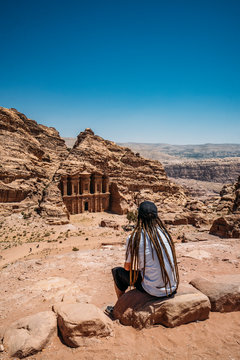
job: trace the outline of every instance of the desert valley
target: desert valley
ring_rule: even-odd
[[[0,304],[0,360],[26,357],[32,360],[62,360],[85,359],[124,360],[130,359],[207,360],[217,359],[228,360],[240,360],[240,145],[173,146],[161,144],[118,144],[100,137],[88,128],[80,132],[77,139],[62,139],[56,129],[40,125],[15,109],[0,108],[0,261],[1,281]],[[110,318],[103,313],[107,305],[114,305],[117,300],[114,290],[111,269],[115,266],[122,266],[125,258],[125,241],[133,227],[135,213],[140,203],[145,200],[153,201],[158,207],[159,215],[171,234],[175,244],[180,275],[180,287],[175,297],[162,302],[134,294],[139,303],[137,307],[130,294],[126,309],[120,301],[116,306],[115,319]]]

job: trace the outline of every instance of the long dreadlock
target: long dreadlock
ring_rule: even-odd
[[[147,234],[151,242],[152,255],[154,259],[153,247],[155,249],[159,262],[163,281],[165,286],[167,296],[171,294],[167,294],[167,287],[171,288],[171,282],[167,271],[165,266],[164,259],[163,251],[167,258],[170,266],[176,283],[178,288],[179,282],[179,275],[174,244],[171,236],[158,216],[154,216],[149,214],[147,218],[143,218],[138,216],[137,224],[130,236],[126,253],[126,260],[130,252],[131,257],[130,276],[130,286],[136,282],[138,275],[139,253],[139,246],[141,238],[143,232],[144,248],[144,256],[143,279],[145,275],[146,259],[146,239]],[[158,231],[158,227],[163,232],[171,249],[173,257],[173,264],[170,258],[168,252],[159,232]]]

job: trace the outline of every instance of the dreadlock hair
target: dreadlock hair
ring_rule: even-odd
[[[139,253],[139,247],[141,236],[143,231],[144,245],[144,259],[143,278],[144,280],[146,261],[146,236],[148,235],[152,245],[152,255],[154,259],[153,247],[155,249],[159,261],[162,277],[165,287],[166,291],[166,295],[172,295],[167,293],[167,285],[171,290],[171,282],[169,276],[165,267],[164,258],[162,249],[163,249],[173,273],[174,279],[178,288],[179,282],[179,275],[174,244],[171,236],[158,216],[150,213],[144,217],[139,215],[136,226],[130,236],[126,252],[126,260],[130,252],[131,256],[130,277],[130,286],[134,285],[137,279],[138,275]],[[158,227],[163,232],[171,249],[173,257],[173,265],[172,263],[165,245],[158,231]]]

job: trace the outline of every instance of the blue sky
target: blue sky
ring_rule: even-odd
[[[198,0],[194,1],[130,0],[92,1],[30,0],[0,0],[1,8],[1,24],[0,37],[1,45],[0,68],[0,105],[6,107],[14,107],[40,123],[57,128],[62,136],[74,137],[87,127],[91,127],[97,134],[113,141],[157,142],[174,144],[223,143],[240,143],[240,1],[236,0]]]

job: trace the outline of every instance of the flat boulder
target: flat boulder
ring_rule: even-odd
[[[180,325],[199,320],[200,321],[208,318],[210,309],[210,305],[209,298],[195,289],[191,286],[187,285],[182,285],[175,296],[168,298],[163,298],[163,299],[151,296],[146,293],[141,292],[135,289],[126,293],[121,297],[120,297],[115,306],[113,314],[115,319],[118,319],[124,325],[130,325],[137,329],[147,328],[157,324],[160,324],[171,328]]]
[[[240,215],[238,214],[230,214],[232,215],[227,215],[219,217],[220,218],[215,219],[208,233],[218,236],[222,238],[240,238]]]
[[[86,339],[93,338],[102,337],[106,337],[112,334],[112,324],[110,320],[99,308],[92,304],[80,303],[75,303],[71,304],[67,303],[63,303],[59,304],[55,304],[53,308],[57,315],[58,326],[63,340],[65,344],[71,347],[77,347],[81,346],[86,345]]]
[[[49,342],[52,336],[57,330],[57,324],[56,315],[51,311],[45,311],[29,316],[23,318],[11,324],[11,326],[4,332],[3,343],[4,347],[11,357],[15,357],[22,358],[32,355],[43,349]]]
[[[100,227],[105,227],[114,228],[112,229],[118,230],[119,228],[119,223],[118,225],[115,221],[109,220],[102,220],[100,224]]]
[[[225,312],[240,311],[240,275],[222,275],[212,280],[208,280],[204,278],[199,277],[192,280],[190,284],[207,296],[210,300],[211,304],[211,311],[218,312]]]

